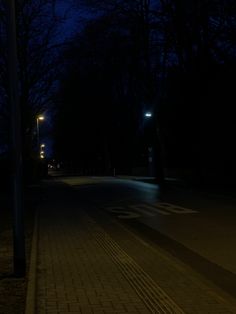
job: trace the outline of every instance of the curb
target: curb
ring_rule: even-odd
[[[35,312],[35,307],[36,299],[35,301],[36,293],[36,278],[37,258],[38,237],[38,211],[36,211],[35,215],[34,228],[32,241],[31,248],[31,252],[29,270],[28,276],[27,293],[26,297],[25,314],[34,314]]]

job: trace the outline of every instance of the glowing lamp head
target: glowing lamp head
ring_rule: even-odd
[[[146,112],[144,116],[146,117],[144,118],[151,118],[152,117],[152,113],[150,112]]]
[[[45,117],[41,115],[36,118],[41,121],[42,121],[46,118]]]

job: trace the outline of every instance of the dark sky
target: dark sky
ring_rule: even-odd
[[[72,7],[71,3],[67,3],[69,2],[67,1],[61,0],[63,1],[58,1],[57,4],[56,13],[60,15],[60,16],[64,16],[66,13],[66,20],[62,27],[60,34],[60,39],[63,37],[67,37],[71,35],[77,28],[77,22],[79,18],[79,12],[78,12],[74,9]]]
[[[66,17],[65,21],[61,27],[60,34],[58,40],[69,37],[82,29],[84,24],[95,18],[96,18],[97,13],[93,12],[87,8],[77,5],[73,5],[73,1],[59,0],[57,4],[56,10],[58,15],[62,16],[66,15]]]

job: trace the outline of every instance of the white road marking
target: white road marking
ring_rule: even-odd
[[[156,216],[157,213],[165,215],[170,215],[170,213],[147,204],[140,204],[136,205],[132,205],[127,207],[135,210],[136,211],[143,213],[144,215],[151,216]]]
[[[156,203],[155,205],[158,207],[176,214],[187,214],[198,213],[198,211],[187,208],[182,207],[174,204],[166,203]]]
[[[106,207],[106,210],[110,212],[120,214],[116,217],[123,219],[131,219],[141,217],[141,215],[137,213],[129,211],[127,211],[125,207],[117,206],[113,206],[115,207]]]
[[[174,204],[166,203],[161,203],[149,204],[143,203],[141,204],[136,204],[124,206],[111,206],[105,207],[106,210],[112,213],[118,214],[117,218],[124,219],[131,219],[138,218],[144,216],[154,217],[158,214],[164,215],[179,214],[189,214],[198,213],[198,211],[183,207]]]

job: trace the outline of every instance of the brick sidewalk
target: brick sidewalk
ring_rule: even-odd
[[[178,307],[139,267],[108,235],[100,226],[68,199],[61,200],[56,204],[52,200],[45,203],[39,214],[38,264],[37,268],[36,313],[42,314],[89,313],[152,313],[183,313]],[[155,308],[158,312],[151,310]]]
[[[84,224],[77,224],[73,222],[73,218],[59,216],[56,220],[52,219],[47,219],[46,215],[42,215],[40,221],[39,258],[39,270],[37,302],[37,307],[38,313],[112,313],[148,313],[148,311],[143,303],[119,271],[116,266],[103,251],[91,234],[87,233],[85,219],[83,219]]]

